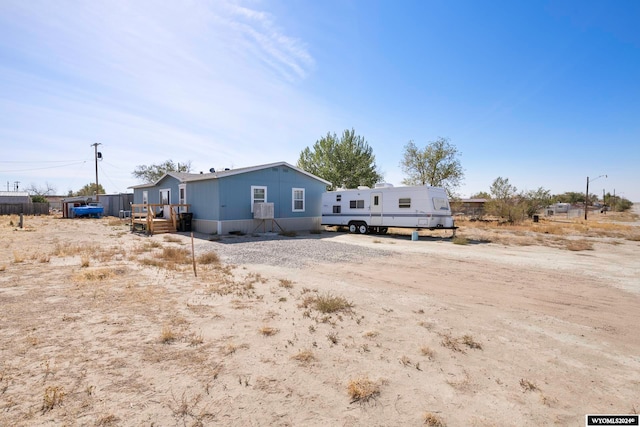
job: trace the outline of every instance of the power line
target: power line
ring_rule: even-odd
[[[86,163],[86,159],[85,161],[78,161],[61,165],[44,167],[36,168],[22,169],[4,170],[0,170],[0,173],[17,172],[24,172],[40,170],[59,168],[64,167],[76,165],[84,163]]]
[[[81,160],[52,160],[46,161],[42,160],[23,161],[5,160],[4,160],[0,160],[0,163],[57,163],[74,162],[78,162]]]

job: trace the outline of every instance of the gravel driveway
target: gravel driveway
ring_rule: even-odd
[[[356,262],[366,259],[389,256],[392,252],[381,249],[377,249],[331,241],[331,238],[323,235],[304,235],[297,237],[286,237],[278,235],[267,234],[256,236],[224,236],[215,241],[196,241],[196,253],[201,253],[213,250],[218,254],[223,262],[231,264],[262,264],[293,268],[302,268],[310,264],[321,263]]]

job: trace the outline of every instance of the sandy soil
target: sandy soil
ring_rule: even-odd
[[[536,235],[462,229],[470,244],[460,245],[438,236],[412,241],[406,236],[365,236],[331,232],[290,238],[309,242],[329,241],[380,252],[377,256],[328,264],[313,263],[313,251],[298,254],[312,263],[304,268],[259,264],[230,265],[214,262],[217,254],[224,258],[224,241],[198,235],[194,246],[199,259],[195,278],[190,258],[191,240],[188,235],[139,236],[115,219],[67,220],[50,217],[26,217],[24,229],[17,229],[17,217],[0,217],[0,326],[0,425],[101,425],[364,426],[448,425],[497,426],[584,425],[585,413],[638,413],[640,408],[640,335],[638,331],[640,304],[640,240],[633,224],[617,237]],[[325,314],[316,303],[330,298],[353,306]],[[567,250],[562,241],[589,240],[591,250]]]

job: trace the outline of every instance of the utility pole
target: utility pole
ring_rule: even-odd
[[[587,175],[587,180],[585,198],[585,213],[584,218],[586,222],[587,219],[588,202],[589,194],[588,195],[589,188],[589,178]],[[594,181],[602,177],[608,178],[607,177],[607,175],[601,175],[591,180]]]
[[[588,201],[589,182],[589,178],[587,175],[586,188],[585,199],[584,207],[585,209],[584,216],[585,222],[587,219]],[[96,174],[97,176],[97,171]]]
[[[99,194],[98,173],[98,158],[100,158],[103,156],[97,150],[98,145],[101,145],[101,143],[95,143],[90,145],[94,147],[95,157],[95,172],[96,192],[96,201],[100,200],[99,199]]]

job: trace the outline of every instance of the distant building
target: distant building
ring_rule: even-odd
[[[32,202],[29,192],[16,191],[12,192],[6,191],[0,191],[0,204],[19,204],[26,203],[28,204]]]
[[[454,215],[458,215],[462,214],[466,216],[475,217],[482,217],[485,213],[485,204],[487,200],[483,198],[472,198],[468,199],[461,199],[451,203],[452,212]]]
[[[14,192],[0,191],[0,215],[22,214],[31,215],[41,215],[49,213],[49,203],[32,203],[31,195],[27,192],[16,191]]]

